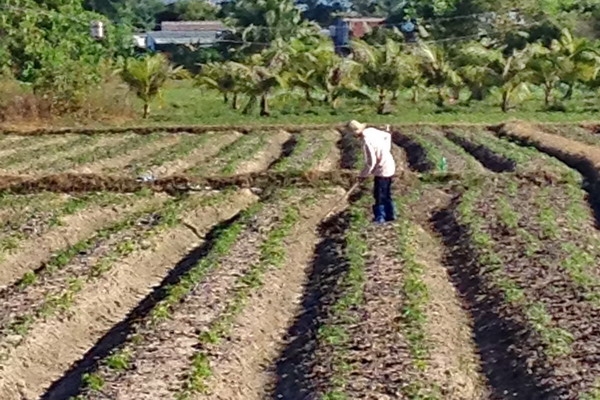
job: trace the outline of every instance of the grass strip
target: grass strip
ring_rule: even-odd
[[[25,336],[34,322],[41,318],[46,318],[67,311],[75,299],[75,295],[83,289],[84,284],[97,279],[110,270],[118,260],[142,248],[141,243],[167,229],[175,227],[181,222],[178,213],[189,208],[213,206],[225,200],[235,193],[231,191],[223,191],[216,195],[207,197],[191,196],[173,200],[167,203],[161,210],[162,217],[158,224],[136,236],[127,239],[119,243],[107,254],[96,262],[85,277],[80,277],[72,279],[67,288],[58,293],[48,296],[42,305],[34,311],[26,315],[20,317],[9,326],[9,330],[21,336]]]
[[[323,400],[345,400],[349,398],[345,392],[345,388],[351,372],[351,366],[346,362],[350,338],[346,326],[355,322],[355,318],[350,311],[362,304],[365,281],[365,272],[366,260],[365,255],[368,249],[364,233],[370,222],[364,206],[370,201],[369,196],[364,196],[349,209],[350,226],[346,236],[346,256],[349,267],[345,275],[342,279],[341,286],[344,290],[343,294],[333,305],[331,313],[331,322],[321,327],[318,333],[318,340],[329,346],[333,351],[333,358],[331,362],[331,388],[322,396]]]
[[[568,355],[571,351],[571,345],[574,339],[572,335],[564,329],[554,326],[554,322],[543,304],[539,302],[530,302],[526,297],[524,290],[502,272],[504,262],[498,254],[493,250],[494,240],[483,228],[488,221],[489,216],[483,217],[473,212],[473,207],[482,194],[484,189],[476,186],[465,193],[457,210],[461,224],[469,226],[472,241],[478,251],[479,261],[482,267],[482,273],[490,276],[493,282],[503,294],[506,301],[518,309],[522,310],[532,327],[540,336],[541,340],[545,347],[547,355],[552,358]]]
[[[200,335],[198,344],[199,350],[193,357],[191,365],[191,370],[181,390],[174,398],[181,400],[188,400],[198,393],[207,393],[209,389],[206,382],[212,375],[209,357],[208,347],[216,345],[233,327],[236,316],[242,312],[250,295],[264,284],[263,278],[268,269],[281,267],[285,264],[286,247],[285,238],[289,236],[294,226],[300,220],[300,214],[297,205],[289,205],[283,212],[282,218],[269,234],[260,247],[260,259],[258,263],[252,266],[246,274],[238,279],[235,285],[237,289],[219,317],[211,323],[208,330]]]

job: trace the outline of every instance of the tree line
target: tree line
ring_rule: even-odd
[[[552,0],[529,0],[494,2],[474,0],[353,1],[349,3],[283,0],[237,0],[216,8],[201,0],[181,0],[166,10],[163,2],[123,0],[12,0],[1,6],[0,38],[0,121],[8,107],[23,109],[33,108],[23,98],[29,98],[52,114],[75,113],[89,106],[101,92],[105,97],[114,92],[105,87],[125,80],[148,105],[168,76],[184,72],[173,68],[160,56],[135,54],[131,33],[145,24],[154,25],[160,13],[171,12],[178,18],[208,19],[219,18],[232,28],[229,36],[212,50],[217,56],[206,59],[195,79],[201,86],[217,89],[232,107],[248,113],[257,107],[262,115],[270,115],[270,96],[279,89],[293,89],[302,93],[308,102],[328,104],[335,108],[346,98],[372,100],[378,112],[385,112],[402,91],[409,91],[415,103],[433,90],[437,105],[444,108],[456,101],[459,92],[468,90],[470,101],[481,101],[496,91],[501,94],[503,110],[511,108],[534,86],[542,87],[546,106],[556,108],[579,87],[595,88],[597,80],[597,18],[599,6],[596,1]],[[352,58],[343,58],[336,54],[329,39],[318,33],[320,27],[315,14],[324,7],[334,11],[319,14],[321,19],[327,19],[337,10],[384,16],[387,24],[360,40],[352,41]],[[416,45],[406,44],[393,24],[407,17],[416,18],[428,34],[421,39],[434,43]],[[95,20],[105,21],[106,35],[101,41],[90,36],[89,23]],[[511,20],[508,13],[518,4],[520,25]],[[296,3],[305,3],[300,10]],[[462,40],[466,35],[474,40]]]

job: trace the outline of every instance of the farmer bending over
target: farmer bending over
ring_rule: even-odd
[[[363,144],[363,150],[365,158],[365,167],[360,174],[360,179],[365,179],[370,175],[374,175],[374,186],[373,193],[375,201],[375,205],[373,206],[374,222],[382,224],[387,221],[392,221],[396,219],[396,210],[391,195],[391,187],[392,177],[394,176],[396,167],[391,151],[392,142],[390,133],[389,132],[366,126],[366,125],[354,120],[347,124],[348,130],[361,139]]]

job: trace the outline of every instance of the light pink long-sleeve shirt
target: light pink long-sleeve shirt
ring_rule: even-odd
[[[365,158],[365,167],[361,172],[361,176],[365,177],[371,174],[375,176],[384,177],[390,177],[395,174],[396,166],[391,151],[392,146],[391,133],[374,128],[368,128],[363,131],[363,150]]]

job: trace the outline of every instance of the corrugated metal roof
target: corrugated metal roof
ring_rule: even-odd
[[[147,33],[147,40],[157,45],[170,44],[211,44],[216,42],[218,31],[153,31]]]
[[[193,31],[216,30],[224,30],[228,28],[220,21],[162,21],[161,24],[161,31]]]

